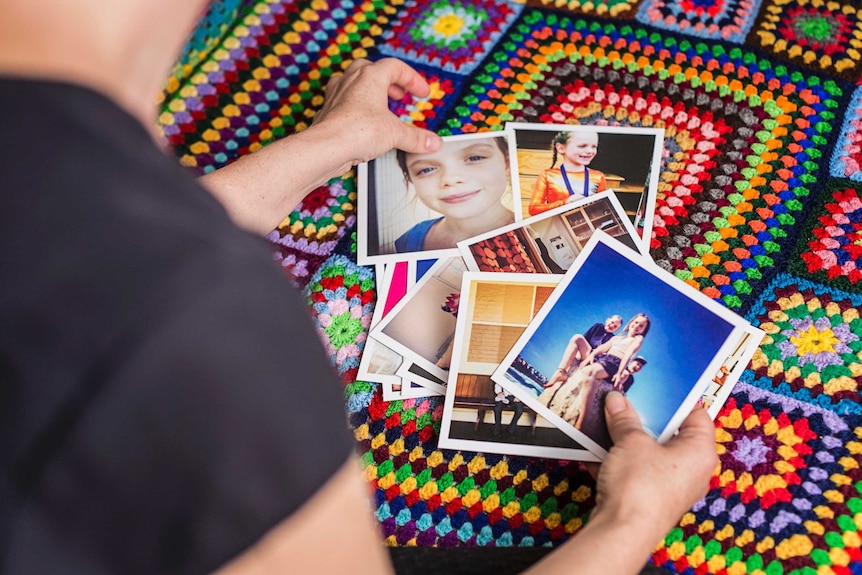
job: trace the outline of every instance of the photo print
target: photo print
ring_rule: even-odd
[[[491,375],[555,288],[562,276],[542,274],[504,274],[484,272],[465,272],[462,281],[462,310],[458,316],[438,445],[444,448],[561,459],[597,461],[597,457],[523,402],[491,379]]]
[[[396,371],[396,374],[407,380],[412,381],[414,385],[421,386],[432,393],[426,393],[426,396],[437,395],[445,395],[446,381],[441,379],[418,365],[409,361],[404,361]]]
[[[442,385],[435,390],[422,385],[416,378],[403,377],[397,373],[403,362],[403,357],[393,350],[380,342],[370,337],[366,339],[357,375],[357,379],[381,384],[384,401],[442,395]],[[415,283],[419,270],[418,262],[404,262],[388,265],[378,264],[374,267],[378,296],[371,322],[372,329],[407,292]]]
[[[425,154],[408,154],[394,149],[376,159],[358,166],[357,259],[360,265],[457,256],[457,242],[511,223],[516,220],[512,205],[512,187],[508,145],[505,132],[496,132],[443,137],[443,146],[437,152]]]
[[[520,219],[525,219],[577,200],[609,190],[614,191],[642,241],[647,247],[651,232],[663,150],[664,130],[657,128],[642,128],[611,126],[560,125],[510,122],[505,125],[509,138],[512,178],[514,193],[513,203]]]
[[[444,382],[448,379],[451,351],[460,299],[461,276],[467,268],[461,256],[439,259],[413,287],[369,333],[370,337],[376,339],[401,355],[407,361],[415,364]]]
[[[736,345],[710,380],[701,400],[703,406],[710,416],[714,420],[731,393],[734,386],[749,364],[754,354],[759,347],[765,333],[760,329],[750,325],[746,325],[743,332],[739,337]]]
[[[479,236],[458,243],[459,250],[469,270],[473,271],[563,274],[573,263],[595,230],[600,230],[613,237],[633,250],[640,251],[642,247],[633,225],[627,218],[614,192],[591,196],[580,201],[553,209],[541,214]]]
[[[708,383],[738,343],[746,321],[601,232],[596,233],[491,378],[587,448],[603,458],[611,444],[603,414],[604,397],[613,388],[625,394],[641,418],[645,430],[662,442],[670,438],[704,393]]]

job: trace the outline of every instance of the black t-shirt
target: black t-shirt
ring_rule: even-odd
[[[325,355],[304,303],[274,263],[264,240],[236,228],[219,203],[159,147],[141,124],[106,98],[87,89],[61,83],[0,79],[0,573],[188,573],[212,570],[242,551],[306,500],[346,459],[353,445],[346,422],[340,385]]]

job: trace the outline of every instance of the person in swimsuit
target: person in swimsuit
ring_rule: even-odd
[[[647,315],[643,313],[637,313],[627,324],[623,334],[612,337],[608,341],[594,349],[585,360],[579,370],[584,378],[584,389],[581,395],[585,401],[592,393],[592,389],[597,380],[609,380],[615,389],[619,387],[623,374],[619,366],[628,366],[630,361],[640,349],[644,338],[650,329],[650,321]],[[573,426],[580,429],[584,416],[583,402]]]

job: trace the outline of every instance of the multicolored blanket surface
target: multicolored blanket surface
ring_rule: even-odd
[[[223,0],[210,8],[166,86],[160,121],[165,138],[185,165],[203,174],[307,126],[321,104],[326,79],[358,57],[396,56],[418,67],[433,86],[429,100],[392,102],[391,109],[405,120],[448,134],[500,129],[510,121],[663,127],[668,155],[663,164],[651,254],[662,267],[766,331],[765,340],[715,423],[721,465],[708,496],[694,506],[656,549],[651,562],[672,572],[745,574],[862,573],[862,469],[862,410],[859,393],[862,376],[862,149],[862,7],[850,0],[388,0],[351,1]],[[350,174],[316,191],[270,235],[276,260],[306,294],[321,337],[343,381],[347,407],[385,541],[392,546],[555,546],[578,532],[594,503],[594,483],[577,463],[439,450],[436,441],[442,406],[439,398],[383,402],[378,385],[355,380],[375,299],[374,270],[355,264],[356,180]]]

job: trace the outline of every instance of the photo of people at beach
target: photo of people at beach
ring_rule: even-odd
[[[639,414],[646,430],[661,441],[667,439],[703,394],[710,379],[739,340],[744,320],[672,277],[651,262],[598,231],[535,318],[492,375],[492,379],[601,457],[612,444],[604,421],[603,398],[612,390],[623,392]]]

